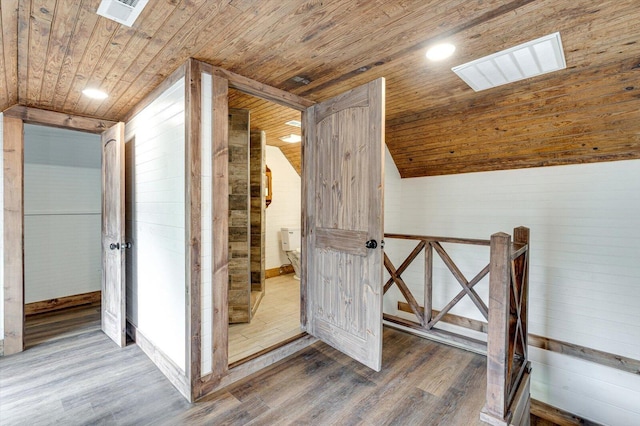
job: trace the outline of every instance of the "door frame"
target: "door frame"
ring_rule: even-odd
[[[192,154],[191,158],[196,158],[200,148],[200,134],[198,134],[201,102],[201,72],[212,75],[212,108],[213,196],[217,199],[212,212],[213,223],[212,299],[212,372],[202,377],[200,367],[201,354],[200,339],[191,339],[191,369],[192,399],[194,400],[243,378],[307,346],[315,341],[314,337],[304,334],[300,338],[287,340],[278,348],[230,368],[228,362],[228,200],[228,167],[228,89],[232,88],[242,92],[301,112],[303,124],[306,109],[316,103],[309,100],[212,65],[191,58],[187,71],[187,80],[191,86],[187,103],[187,122],[191,127],[192,140],[189,144]],[[200,336],[200,286],[192,279],[190,283],[191,313],[191,336]],[[301,294],[300,320],[304,329],[306,322],[306,272],[303,250],[301,262],[302,269],[300,278]],[[200,162],[191,160],[191,176],[198,176],[200,172]],[[199,258],[192,256],[188,262],[199,271]],[[194,218],[192,209],[191,223],[193,228],[199,225],[200,216]],[[302,221],[302,248],[306,240],[306,231]],[[305,183],[302,182],[302,201],[306,192]],[[300,216],[304,217],[304,204]],[[302,126],[302,138],[306,134]],[[300,153],[304,159],[304,147]]]
[[[4,301],[4,356],[24,351],[24,212],[23,208],[24,178],[24,123],[33,124],[97,134],[101,134],[106,130],[116,124],[116,122],[66,114],[18,105],[3,111],[3,127],[4,173],[3,177],[4,195]]]

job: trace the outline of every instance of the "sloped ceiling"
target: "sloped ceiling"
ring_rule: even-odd
[[[131,29],[94,14],[100,0],[1,0],[0,110],[17,104],[113,120],[120,119],[190,56],[319,102],[382,75],[387,79],[386,141],[402,176],[408,177],[634,158],[640,158],[640,8],[637,0],[607,1],[575,0],[498,1],[438,0],[429,1],[341,0],[283,1],[269,0],[157,0],[150,3]],[[477,93],[452,74],[451,67],[556,31],[561,32],[568,69]],[[437,64],[425,60],[425,47],[438,39],[452,42],[458,47],[453,57]],[[109,98],[99,102],[81,96],[85,87],[97,87],[109,92]]]

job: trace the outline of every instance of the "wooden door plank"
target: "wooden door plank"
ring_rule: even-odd
[[[117,123],[102,134],[102,249],[103,253],[102,298],[102,329],[120,348],[126,345],[125,275],[126,261],[121,244],[125,242],[124,236],[125,218],[124,200],[125,194],[124,187],[125,183],[124,170],[124,123]]]
[[[381,367],[382,343],[382,254],[381,245],[368,250],[365,245],[366,240],[382,241],[383,214],[384,102],[384,79],[380,79],[307,109],[304,166],[305,198],[306,277],[307,331],[378,372]]]

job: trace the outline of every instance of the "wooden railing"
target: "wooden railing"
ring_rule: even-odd
[[[386,239],[414,240],[418,243],[397,269],[385,253],[384,264],[390,276],[384,287],[385,293],[395,284],[406,301],[398,303],[399,309],[413,314],[417,320],[410,320],[391,314],[382,314],[386,321],[410,328],[442,341],[487,354],[487,391],[486,404],[481,415],[483,421],[493,424],[518,424],[525,419],[524,412],[528,415],[529,387],[529,364],[527,356],[527,314],[529,235],[529,228],[519,227],[514,230],[513,244],[508,234],[498,233],[491,236],[491,240],[439,237],[398,234],[385,234]],[[441,243],[490,246],[490,256],[488,264],[468,280],[443,247]],[[439,310],[433,310],[433,271],[434,251],[440,257],[462,289]],[[424,307],[419,305],[402,275],[424,250]],[[478,320],[448,313],[466,296],[471,300],[486,321]],[[487,342],[435,327],[440,321],[482,332],[487,333]],[[489,303],[479,296],[474,287],[489,274]]]

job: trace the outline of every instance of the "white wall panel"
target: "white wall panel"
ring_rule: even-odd
[[[100,290],[101,283],[101,143],[99,135],[35,125],[24,124],[24,216],[25,303],[34,302]]]
[[[405,179],[401,181],[401,201],[396,210],[399,217],[395,231],[402,233],[488,239],[492,233],[499,231],[511,232],[514,227],[522,225],[531,228],[530,313],[530,332],[536,334],[640,360],[640,311],[637,307],[640,294],[640,160],[589,164]],[[534,363],[532,379],[533,397],[590,419],[609,424],[640,424],[640,377],[573,358],[535,349],[530,352]],[[472,248],[463,248],[450,252],[469,279],[481,268],[485,254]],[[436,310],[450,291],[459,291],[460,286],[441,265],[434,268],[434,285],[445,284],[449,290],[441,290],[434,303]],[[423,275],[421,266],[406,272],[403,276],[413,290],[421,295]],[[467,302],[453,312],[478,318],[474,306]],[[400,263],[410,247],[402,254],[394,253],[394,242],[387,241],[386,252]],[[385,310],[393,308],[394,301],[385,303]],[[481,282],[479,289],[486,295],[486,285]],[[387,196],[386,203],[395,202]]]
[[[127,237],[133,242],[128,283],[128,319],[158,348],[184,370],[186,353],[185,230],[185,113],[184,80],[180,79],[126,124],[125,137],[130,155],[131,193],[127,195],[127,201],[131,203],[131,235]]]
[[[285,253],[281,248],[281,239],[280,234],[281,228],[301,228],[301,182],[300,177],[279,148],[266,145],[266,163],[272,172],[272,202],[266,210],[265,261],[265,268],[270,269],[279,267],[284,264],[290,263]]]
[[[0,339],[4,339],[4,245],[4,237],[0,241]],[[3,115],[0,111],[0,163],[3,167],[0,167],[0,182],[4,182],[3,171],[4,171],[3,154],[4,147],[3,142]],[[4,229],[4,184],[0,184],[0,229]]]
[[[201,365],[201,376],[211,373],[212,367],[212,244],[212,161],[212,78],[210,74],[202,73],[201,135],[201,252]]]

